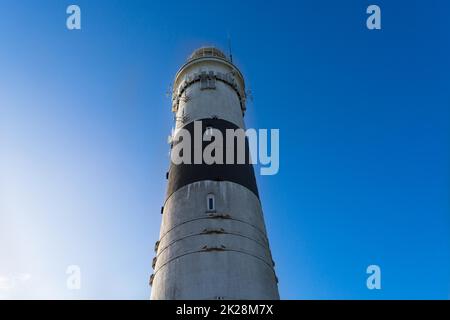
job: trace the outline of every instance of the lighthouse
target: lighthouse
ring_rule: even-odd
[[[186,132],[192,137],[191,161],[180,163],[171,162],[166,176],[168,184],[164,203],[161,209],[162,217],[159,239],[155,244],[155,256],[152,263],[153,272],[150,278],[151,299],[177,300],[182,299],[279,299],[278,284],[268,240],[261,203],[249,150],[248,140],[244,141],[245,161],[238,161],[239,156],[238,143],[225,142],[220,151],[223,162],[206,163],[205,159],[194,159],[199,147],[201,153],[209,144],[203,140],[199,143],[194,142],[214,132],[221,133],[224,138],[230,129],[234,130],[245,129],[246,94],[243,75],[228,57],[215,47],[203,47],[193,52],[176,74],[173,85],[172,106],[175,124],[169,139],[171,152],[175,152],[176,145],[186,138]]]

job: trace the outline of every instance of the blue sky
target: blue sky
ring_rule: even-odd
[[[150,292],[147,282],[152,269],[153,243],[157,240],[166,185],[165,174],[169,161],[166,140],[173,122],[167,90],[179,66],[194,49],[210,43],[226,50],[228,33],[232,38],[234,60],[245,76],[254,98],[245,117],[248,128],[280,128],[280,170],[278,175],[257,177],[281,294],[283,299],[449,299],[450,293],[449,141],[450,103],[450,51],[448,17],[450,5],[444,1],[214,1],[0,1],[0,285],[0,298],[40,298],[147,299]],[[82,31],[66,30],[66,7],[74,2],[82,9]],[[367,290],[365,268],[373,263],[382,267],[382,290]],[[367,5],[378,4],[382,12],[382,30],[370,31],[365,27]],[[66,290],[66,267],[75,264],[81,266],[82,290]]]

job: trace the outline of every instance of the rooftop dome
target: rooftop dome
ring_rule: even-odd
[[[223,59],[228,60],[224,53],[220,50],[214,47],[202,47],[194,51],[188,59],[188,61],[191,60],[204,57],[218,57]]]

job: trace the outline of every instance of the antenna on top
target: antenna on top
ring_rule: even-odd
[[[232,53],[231,41],[231,37],[229,33],[228,34],[228,39],[229,55],[230,61],[233,62]]]

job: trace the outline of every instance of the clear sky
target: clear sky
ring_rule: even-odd
[[[0,298],[106,298],[147,299],[151,290],[148,285],[154,243],[158,238],[166,183],[165,174],[169,164],[167,138],[173,123],[169,99],[165,95],[178,68],[195,48],[209,43],[227,49],[227,35],[231,34],[234,60],[245,76],[254,98],[245,117],[248,128],[280,128],[280,172],[274,176],[257,176],[282,299],[337,299],[450,298],[450,219],[449,215],[450,29],[448,17],[450,5],[447,1],[356,1],[341,0],[275,1],[172,1],[0,0]],[[82,9],[82,31],[66,30],[66,7],[74,2]],[[382,9],[382,30],[370,31],[366,28],[366,7],[377,3]],[[382,267],[382,290],[366,289],[366,268],[373,263]],[[81,267],[81,290],[67,290],[65,270],[70,264]]]

